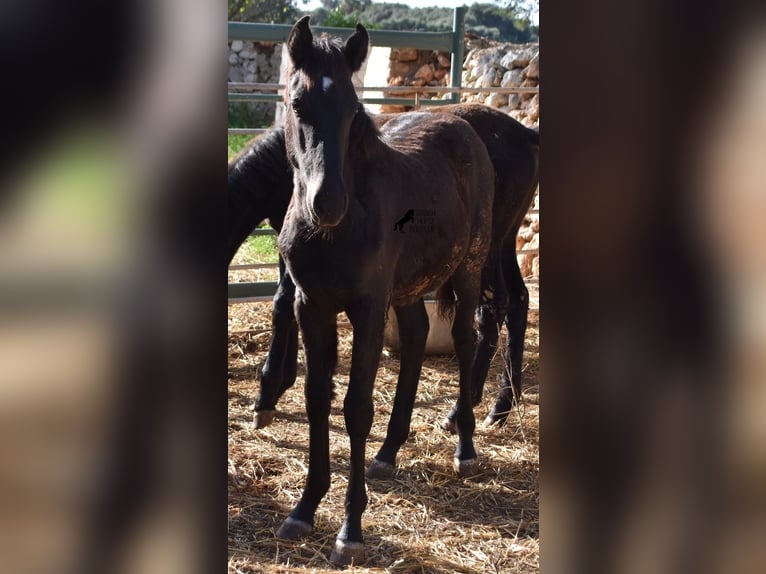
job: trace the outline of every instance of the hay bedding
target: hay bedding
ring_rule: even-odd
[[[512,414],[505,429],[477,430],[475,441],[480,458],[481,473],[469,479],[459,479],[452,470],[452,458],[457,439],[441,430],[438,424],[457,395],[457,364],[454,357],[426,357],[412,420],[410,437],[399,453],[397,474],[390,480],[368,480],[369,503],[363,519],[368,561],[351,569],[357,572],[417,572],[440,573],[537,572],[539,568],[538,485],[538,312],[530,312],[526,345],[523,407]],[[270,341],[270,302],[229,306],[229,430],[228,437],[229,509],[229,573],[338,572],[328,558],[342,520],[348,469],[349,444],[341,411],[350,365],[352,331],[348,326],[339,330],[339,365],[330,424],[332,484],[317,512],[313,535],[294,543],[277,539],[274,533],[302,494],[308,463],[308,428],[303,401],[303,355],[300,351],[298,379],[279,404],[275,423],[266,429],[254,430],[252,406],[257,395],[259,375]],[[398,374],[398,355],[384,351],[374,391],[375,417],[368,444],[368,463],[384,440]],[[480,424],[493,402],[503,358],[498,354],[492,362],[484,401],[475,412]]]

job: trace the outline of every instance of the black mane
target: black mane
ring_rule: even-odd
[[[264,201],[267,196],[271,196],[271,185],[278,185],[284,182],[286,173],[292,179],[292,170],[287,160],[284,135],[284,131],[281,127],[273,129],[262,136],[253,140],[230,161],[228,168],[228,191],[230,200],[243,207],[254,201]]]
[[[227,203],[227,249],[230,262],[240,245],[247,237],[253,229],[267,219],[269,223],[276,231],[280,231],[292,193],[293,174],[286,155],[284,132],[282,128],[276,128],[254,140],[229,163],[228,170]]]

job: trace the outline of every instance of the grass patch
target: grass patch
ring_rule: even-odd
[[[239,134],[228,134],[228,158],[229,162],[245,145],[255,136]]]
[[[242,263],[246,262],[251,263],[278,263],[278,249],[276,244],[277,236],[275,235],[267,236],[249,236],[241,246],[238,253]],[[268,228],[265,224],[262,228]]]

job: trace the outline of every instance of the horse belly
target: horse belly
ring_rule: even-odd
[[[465,256],[469,244],[461,238],[452,243],[449,248],[437,248],[438,241],[424,242],[420,249],[414,248],[404,249],[397,265],[392,300],[393,305],[404,305],[413,303],[428,293],[438,289],[450,278]]]

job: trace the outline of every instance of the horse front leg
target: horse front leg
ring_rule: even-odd
[[[302,330],[306,360],[306,378],[305,389],[306,407],[309,424],[309,469],[306,484],[299,503],[280,527],[277,534],[280,538],[295,539],[308,534],[313,530],[314,516],[319,503],[330,487],[329,444],[329,418],[333,389],[332,377],[337,363],[337,326],[335,313],[307,304],[299,298],[296,301],[296,315]]]
[[[383,335],[387,305],[384,299],[365,297],[349,307],[346,312],[354,329],[351,366],[348,389],[344,402],[344,419],[350,442],[350,473],[345,502],[345,518],[336,540],[330,559],[336,565],[358,564],[366,559],[360,519],[367,504],[365,477],[365,449],[373,418],[373,408],[372,393],[383,344]]]
[[[298,331],[294,311],[295,286],[280,257],[280,270],[281,280],[273,300],[272,321],[272,335],[268,355],[262,370],[260,392],[256,405],[256,412],[254,420],[256,428],[262,428],[271,424],[275,418],[276,403],[284,392],[294,384],[296,374]]]
[[[395,308],[400,345],[400,369],[393,407],[385,440],[383,444],[367,470],[367,478],[389,478],[395,470],[397,452],[408,437],[418,383],[420,376],[429,328],[429,321],[423,299],[414,304]]]

